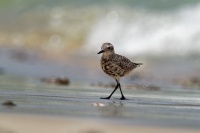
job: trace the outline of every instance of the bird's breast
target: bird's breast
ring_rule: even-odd
[[[112,60],[106,59],[101,59],[101,67],[104,72],[108,75],[115,78],[116,77],[121,77],[125,75],[126,74],[125,71],[118,66],[114,63],[113,62]]]

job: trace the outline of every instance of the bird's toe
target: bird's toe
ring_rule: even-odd
[[[120,100],[129,100],[123,96],[123,97],[120,98]]]
[[[99,99],[110,99],[110,97],[102,97]]]

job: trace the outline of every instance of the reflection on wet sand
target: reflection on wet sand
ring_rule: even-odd
[[[121,102],[117,101],[114,101],[110,102],[103,107],[98,107],[98,110],[101,116],[104,117],[108,117],[106,118],[112,117],[110,118],[115,118],[126,117],[123,115],[126,115],[126,108],[124,108],[124,104]]]

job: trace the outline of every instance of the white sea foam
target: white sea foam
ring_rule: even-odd
[[[150,12],[144,11],[123,9],[123,12],[119,10],[112,10],[105,15],[100,17],[93,26],[90,31],[85,44],[86,50],[91,51],[98,50],[103,42],[109,42],[113,43],[116,47],[116,51],[122,53],[131,54],[129,55],[152,54],[157,55],[166,54],[183,55],[194,52],[200,52],[200,5],[196,5],[175,10],[170,12],[160,13]]]

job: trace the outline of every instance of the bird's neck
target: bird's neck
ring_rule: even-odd
[[[104,52],[102,56],[102,58],[109,59],[112,55],[116,54],[113,52]]]

